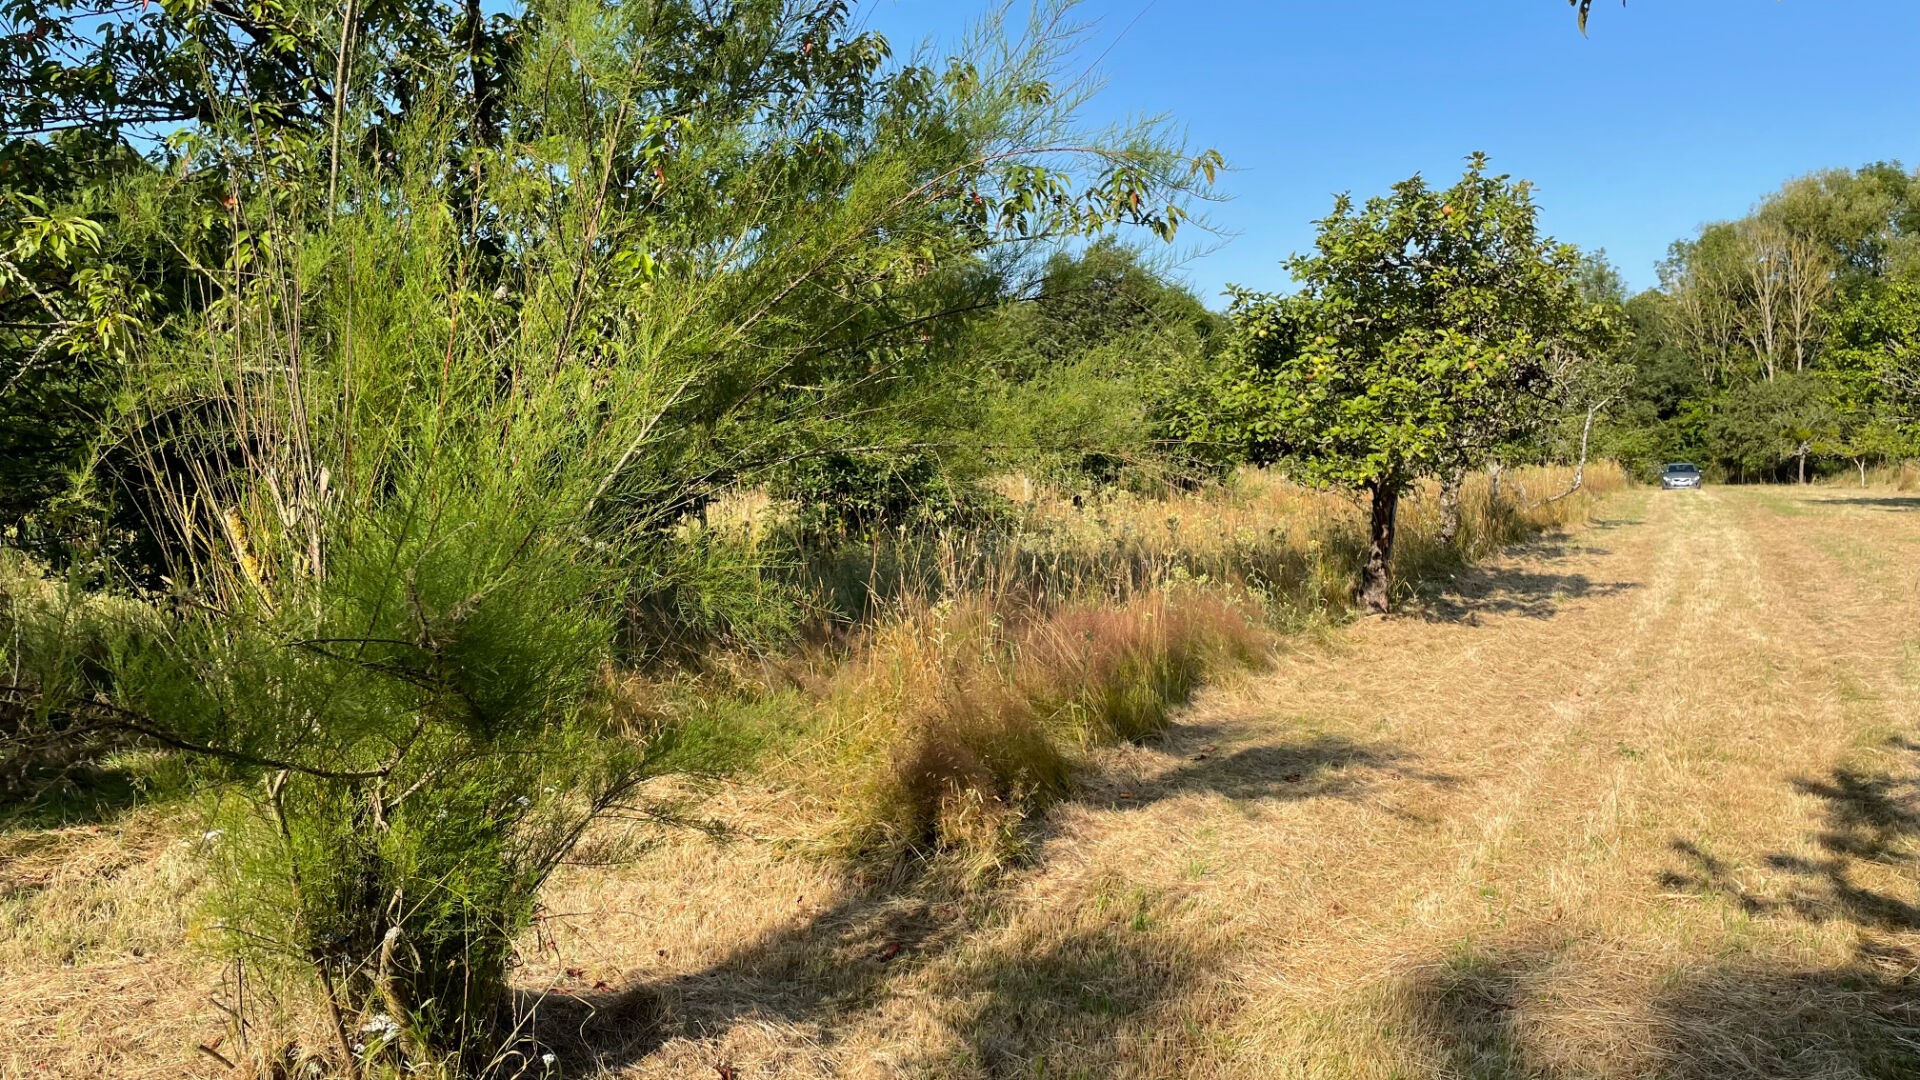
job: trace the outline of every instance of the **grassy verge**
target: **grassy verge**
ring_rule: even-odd
[[[1221,489],[1156,497],[1121,495],[1090,503],[1011,483],[1012,527],[894,542],[814,558],[800,582],[826,601],[803,645],[771,655],[736,649],[671,678],[622,673],[623,724],[639,736],[674,740],[665,758],[687,773],[735,772],[739,782],[709,794],[699,812],[770,843],[715,849],[692,837],[650,862],[658,896],[610,865],[577,871],[553,902],[561,915],[607,902],[578,892],[603,889],[657,919],[693,918],[685,940],[721,948],[731,916],[687,901],[740,874],[786,882],[809,905],[848,873],[867,882],[922,871],[971,912],[998,907],[1000,892],[977,887],[1032,853],[1030,820],[1077,789],[1110,747],[1153,739],[1202,683],[1261,665],[1285,636],[1345,621],[1363,517],[1352,501],[1254,472]],[[94,824],[16,822],[0,846],[0,948],[15,1056],[0,1064],[47,1075],[180,1075],[196,1066],[221,1071],[196,1045],[237,1053],[205,995],[231,1006],[245,990],[189,941],[207,879],[208,820],[190,808],[138,803],[135,810],[99,809]],[[1432,491],[1406,503],[1400,567],[1409,580],[1537,532],[1578,522],[1621,477],[1595,468],[1582,494],[1548,504],[1568,483],[1563,470],[1527,470],[1507,478],[1498,503],[1483,480],[1467,487],[1460,547],[1442,549]],[[286,1056],[285,1046],[326,1046],[322,1018],[263,998],[252,1056]],[[614,946],[663,933],[662,965],[711,960],[663,928],[602,915],[590,932]],[[768,948],[768,975],[824,962],[802,939]],[[866,964],[893,944],[848,943]],[[102,1027],[107,1006],[141,1020]],[[522,961],[538,964],[541,940],[524,942]],[[624,849],[596,841],[583,850],[590,868],[596,852]]]
[[[884,864],[933,855],[969,881],[1020,858],[1022,821],[1072,791],[1093,750],[1152,738],[1206,679],[1257,666],[1279,636],[1352,617],[1352,587],[1363,552],[1363,512],[1350,498],[1300,487],[1269,473],[1248,471],[1221,489],[1150,496],[1121,492],[1087,504],[1017,479],[1005,484],[1013,525],[925,538],[898,538],[816,555],[801,576],[803,588],[839,615],[816,620],[810,650],[777,660],[732,658],[733,686],[725,706],[710,692],[680,690],[682,715],[700,715],[702,730],[761,751],[757,770],[828,824],[807,844],[833,854]],[[1584,521],[1597,499],[1627,483],[1618,468],[1589,467],[1582,487],[1567,497],[1572,470],[1534,467],[1507,474],[1498,489],[1483,475],[1464,486],[1460,532],[1453,545],[1443,544],[1436,488],[1424,489],[1405,505],[1397,558],[1403,589],[1539,533]],[[735,527],[757,524],[751,513],[735,518]]]

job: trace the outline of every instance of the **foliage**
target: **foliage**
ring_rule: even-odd
[[[1790,181],[1741,220],[1712,224],[1675,245],[1662,270],[1662,288],[1631,301],[1632,342],[1621,357],[1628,372],[1622,405],[1600,433],[1601,448],[1648,471],[1666,460],[1693,459],[1730,478],[1755,480],[1808,475],[1843,461],[1864,472],[1870,461],[1890,461],[1914,452],[1901,387],[1912,385],[1915,362],[1900,341],[1920,226],[1914,175],[1896,163],[1880,162],[1854,170],[1826,170]]]
[[[136,602],[87,590],[77,582],[47,577],[45,566],[14,552],[0,550],[0,806],[25,807],[73,788],[110,788],[108,760],[131,744],[125,732],[91,714],[86,704],[112,695],[115,686],[114,659],[132,641],[153,630],[157,621],[153,612]]]
[[[1183,332],[1204,338],[1218,331],[1221,322],[1192,293],[1158,273],[1140,251],[1126,247],[1109,234],[1081,251],[1055,253],[1045,262],[1033,287],[1014,294],[1022,302],[1007,308],[1005,329],[1009,342],[995,364],[1003,373],[1019,382],[1109,344],[1154,332]]]
[[[151,4],[135,8],[109,0],[11,0],[0,12],[8,43],[0,53],[0,116],[8,133],[27,134],[86,129],[116,140],[128,133],[152,135],[183,125],[217,125],[229,120],[233,102],[244,102],[248,119],[284,131],[318,132],[339,121],[353,98],[379,103],[381,120],[399,121],[412,106],[449,88],[441,73],[455,73],[458,89],[473,107],[461,114],[488,129],[474,144],[498,134],[496,106],[521,44],[538,31],[543,12],[565,17],[565,7],[488,14],[476,3],[449,4],[430,0],[371,0],[342,7],[291,0]],[[687,16],[685,5],[656,5],[663,19]]]
[[[284,590],[277,605],[249,603],[244,623],[209,613],[175,619],[162,640],[117,658],[117,706],[168,741],[226,760],[261,782],[230,788],[219,825],[226,883],[220,911],[238,953],[272,967],[295,961],[317,970],[333,1005],[359,1017],[388,1016],[400,1045],[370,1050],[422,1065],[448,1060],[480,1065],[497,1047],[494,1031],[512,940],[528,923],[539,887],[593,818],[620,803],[642,776],[643,758],[626,743],[606,737],[595,683],[614,631],[602,595],[606,572],[561,536],[538,536],[536,521],[499,503],[503,492],[437,492],[431,508],[411,499],[354,521],[370,535],[331,551],[325,579]]]
[[[1775,379],[1750,383],[1726,393],[1706,424],[1706,433],[1712,445],[1725,448],[1717,456],[1732,467],[1736,479],[1769,475],[1781,462],[1798,457],[1831,440],[1834,433],[1833,418],[1827,407],[1823,381],[1818,376],[1785,374]]]
[[[167,294],[157,236],[125,221],[140,211],[127,189],[149,178],[150,167],[125,147],[81,130],[43,142],[12,140],[0,145],[0,524],[19,543],[29,543],[28,524],[72,490],[72,474],[84,467],[91,445],[114,402],[130,348],[163,308],[179,300]],[[180,228],[172,242],[187,246],[190,229]]]
[[[502,1068],[507,961],[546,877],[597,817],[629,804],[670,736],[647,727],[621,732],[603,674],[618,652],[655,656],[701,625],[748,637],[790,621],[790,600],[694,522],[718,495],[807,461],[861,470],[871,455],[917,471],[903,513],[949,476],[909,449],[965,422],[942,404],[974,371],[966,306],[1004,301],[992,287],[1046,243],[1128,225],[1170,237],[1219,165],[1216,154],[1187,155],[1156,126],[1085,130],[1076,92],[1055,87],[1074,40],[1064,6],[1042,9],[1024,35],[990,24],[945,64],[900,64],[837,3],[755,0],[723,9],[687,0],[621,6],[578,0],[507,19],[493,45],[476,45],[478,13],[436,5],[324,8],[197,5],[121,14],[90,41],[67,22],[8,46],[33,72],[6,101],[27,127],[83,121],[108,144],[138,123],[187,119],[162,172],[138,161],[101,189],[119,212],[107,226],[36,202],[18,202],[12,260],[26,281],[72,272],[75,254],[118,257],[154,221],[189,239],[159,273],[169,296],[115,352],[114,407],[55,401],[41,413],[110,420],[89,491],[142,523],[150,575],[118,555],[105,578],[162,592],[152,631],[111,641],[97,683],[43,678],[8,701],[41,716],[68,711],[105,730],[189,754],[221,786],[226,943],[263,967],[310,971],[336,1019],[343,1068],[361,1059],[413,1070]],[[49,354],[65,328],[48,321],[21,348]],[[37,28],[51,10],[28,3],[11,12]],[[349,1033],[368,1023],[386,1033],[363,1049]]]
[[[996,385],[987,422],[989,437],[1018,450],[998,457],[1080,488],[1098,487],[1128,474],[1189,479],[1220,474],[1223,456],[1181,438],[1184,421],[1206,386],[1205,370],[1225,324],[1185,288],[1165,277],[1139,252],[1105,236],[1082,251],[1053,255],[1032,285],[1017,290],[1000,318],[981,333]]]
[[[1854,418],[1856,426],[1881,429],[1885,437],[1904,431],[1909,439],[1920,436],[1920,284],[1904,280],[1878,283],[1858,291],[1835,316],[1826,348],[1826,368],[1831,374],[1834,398],[1841,411]]]
[[[986,497],[966,476],[958,475],[931,451],[911,450],[873,453],[835,453],[803,458],[777,471],[768,489],[773,496],[790,502],[793,508],[793,525],[805,536],[829,540],[868,537],[877,529],[891,527],[921,529],[956,521],[978,510]]]
[[[1574,345],[1586,314],[1571,281],[1578,260],[1572,249],[1538,236],[1527,186],[1484,174],[1484,159],[1476,158],[1460,184],[1437,192],[1415,177],[1357,211],[1344,197],[1321,224],[1316,253],[1288,262],[1302,289],[1288,298],[1240,292],[1234,302],[1235,335],[1230,347],[1230,430],[1246,439],[1259,459],[1282,460],[1308,481],[1361,489],[1396,486],[1413,477],[1438,473],[1458,458],[1485,455],[1530,420],[1532,408],[1551,399],[1560,351]]]
[[[1203,433],[1245,445],[1256,460],[1279,460],[1304,481],[1367,492],[1376,508],[1376,548],[1363,586],[1375,608],[1385,605],[1385,574],[1390,566],[1393,508],[1401,491],[1417,477],[1446,474],[1479,462],[1535,427],[1550,410],[1570,365],[1604,322],[1577,289],[1578,252],[1538,234],[1528,185],[1487,174],[1485,158],[1476,154],[1461,182],[1441,192],[1416,177],[1358,208],[1344,195],[1320,225],[1315,254],[1296,256],[1288,264],[1301,289],[1288,297],[1236,292],[1231,315],[1235,328],[1222,361],[1221,414],[1201,420]]]

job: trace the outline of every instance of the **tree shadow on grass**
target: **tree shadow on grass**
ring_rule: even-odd
[[[1479,1078],[1512,1077],[1554,1077],[1557,1073],[1536,1059],[1521,1009],[1539,991],[1534,985],[1554,961],[1550,951],[1529,948],[1488,953],[1463,950],[1421,970],[1401,983],[1395,995],[1406,1015],[1399,1018],[1409,1035],[1446,1074]]]
[[[1382,778],[1411,778],[1446,786],[1457,782],[1455,778],[1419,770],[1407,752],[1387,744],[1364,744],[1339,736],[1321,735],[1290,743],[1248,746],[1224,752],[1202,742],[1214,729],[1198,727],[1181,730],[1175,744],[1185,748],[1186,762],[1169,772],[1139,784],[1103,784],[1087,792],[1086,800],[1119,808],[1136,808],[1195,793],[1213,793],[1238,802],[1271,802],[1322,798],[1359,799]]]
[[[532,1018],[527,1027],[535,1037],[527,1053],[554,1052],[565,1075],[615,1071],[643,1059],[675,1039],[715,1040],[741,1024],[801,1029],[808,1043],[828,1047],[834,1038],[831,1022],[872,1004],[886,981],[953,948],[967,927],[957,906],[939,904],[908,889],[883,887],[856,890],[814,916],[768,932],[701,970],[658,978],[645,968],[633,970],[615,984],[600,983],[591,989],[517,990],[516,1013]]]
[[[1662,990],[1653,1001],[1653,1014],[1660,1033],[1661,1075],[1681,1080],[1794,1077],[1863,1077],[1872,1080],[1910,1080],[1920,1073],[1920,982],[1886,971],[1885,958],[1864,954],[1854,963],[1824,970],[1751,963],[1722,965],[1688,975]]]
[[[91,767],[69,769],[49,781],[31,786],[27,791],[11,793],[0,787],[0,835],[105,823],[142,802],[146,795],[141,779],[121,768]]]
[[[1107,1076],[1124,1071],[1130,1060],[1179,1039],[1180,1024],[1168,1016],[1166,1006],[1205,981],[1222,957],[1167,927],[1164,919],[1177,900],[1137,893],[1062,916],[1056,921],[1038,921],[943,970],[930,989],[935,1011],[950,1038],[923,1048],[908,1075],[1005,1078]]]
[[[1654,1004],[1656,1016],[1669,1035],[1670,1075],[1690,1080],[1725,1077],[1858,1076],[1889,1080],[1920,1076],[1920,959],[1908,944],[1920,929],[1920,905],[1914,896],[1914,870],[1920,867],[1920,745],[1897,739],[1890,746],[1899,755],[1887,769],[1834,768],[1824,777],[1794,779],[1795,789],[1820,800],[1824,820],[1812,837],[1818,856],[1774,852],[1761,858],[1775,882],[1749,889],[1736,864],[1682,838],[1670,845],[1685,863],[1660,875],[1660,884],[1670,889],[1719,897],[1755,918],[1798,918],[1812,923],[1847,922],[1862,933],[1853,963],[1826,969],[1805,969],[1747,961],[1697,972],[1663,990]],[[1870,871],[1889,884],[1863,882]]]
[[[1787,876],[1786,888],[1753,893],[1743,886],[1731,866],[1687,841],[1676,838],[1671,847],[1689,863],[1684,869],[1665,872],[1660,881],[1668,888],[1722,896],[1754,915],[1790,914],[1817,924],[1842,919],[1870,932],[1920,932],[1920,897],[1903,896],[1859,883],[1860,872],[1873,866],[1909,869],[1920,867],[1920,746],[1903,739],[1890,745],[1902,755],[1896,769],[1868,772],[1846,767],[1831,770],[1825,778],[1798,778],[1792,784],[1798,791],[1820,799],[1825,822],[1812,841],[1821,853],[1814,857],[1778,852],[1765,856],[1766,866]]]
[[[535,1015],[527,1055],[553,1051],[568,1075],[623,1068],[682,1038],[712,1045],[743,1024],[789,1031],[794,1041],[830,1052],[851,1018],[877,1006],[906,979],[945,1035],[922,1064],[932,1075],[997,1077],[1108,1074],[1139,1038],[1151,1042],[1153,1010],[1204,975],[1216,958],[1162,930],[1166,899],[1144,893],[1105,898],[1011,932],[982,934],[993,911],[1005,912],[991,892],[958,898],[911,879],[855,890],[825,911],[762,935],[701,970],[659,978],[637,969],[617,985],[521,993],[517,1009]],[[1136,807],[1190,792],[1213,791],[1238,801],[1362,796],[1372,776],[1409,768],[1406,754],[1324,736],[1294,745],[1249,747],[1222,755],[1197,747],[1184,765],[1134,791],[1106,790],[1115,807]],[[1031,853],[1042,860],[1051,835],[1044,818],[1033,827]],[[1179,732],[1181,743],[1207,738],[1212,729],[1197,725]],[[925,982],[910,978],[924,968]]]
[[[1565,574],[1478,568],[1468,568],[1455,575],[1445,592],[1435,593],[1413,610],[1426,621],[1475,625],[1486,616],[1514,616],[1544,620],[1561,614],[1569,602],[1616,595],[1640,587],[1636,582],[1596,581],[1583,574]]]
[[[1820,503],[1859,506],[1897,512],[1903,512],[1920,510],[1920,496],[1847,496],[1820,499]]]
[[[1397,988],[1406,1031],[1449,1076],[1567,1080],[1602,1075],[1652,1075],[1673,1080],[1757,1080],[1790,1077],[1912,1078],[1920,1067],[1920,984],[1888,971],[1898,965],[1864,954],[1853,964],[1822,971],[1744,962],[1683,971],[1654,985],[1639,1017],[1615,1005],[1600,1012],[1600,1023],[1621,1023],[1615,1031],[1595,1030],[1587,1018],[1564,1012],[1569,977],[1578,975],[1559,948],[1523,946],[1461,953],[1424,969]]]
[[[521,991],[515,1008],[532,1019],[520,1055],[528,1062],[552,1052],[565,1076],[618,1072],[680,1039],[702,1044],[699,1054],[724,1056],[727,1033],[747,1026],[781,1032],[780,1040],[831,1056],[851,1020],[883,1004],[902,982],[918,982],[911,992],[926,1003],[926,1018],[941,1035],[917,1048],[930,1075],[1006,1077],[1053,1075],[1063,1064],[1104,1075],[1125,1051],[1125,1038],[1162,1002],[1202,977],[1211,960],[1160,928],[1168,900],[1144,895],[1120,897],[1000,936],[989,948],[977,945],[984,907],[944,903],[904,891],[880,889],[851,896],[815,918],[768,933],[700,971],[658,979],[637,971],[620,985],[575,992]],[[709,1066],[725,1077],[735,1065],[721,1056]]]
[[[1523,569],[1495,564],[1468,564],[1433,574],[1416,583],[1414,599],[1404,606],[1405,613],[1429,622],[1477,625],[1482,617],[1506,615],[1545,620],[1561,613],[1569,602],[1615,595],[1639,587],[1637,583],[1620,581],[1597,581],[1585,574]],[[1578,556],[1606,555],[1607,549],[1579,543],[1567,536],[1521,545],[1512,552],[1540,563]],[[1590,528],[1616,528],[1632,522],[1597,523]]]

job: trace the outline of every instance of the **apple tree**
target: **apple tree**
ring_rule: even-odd
[[[1297,480],[1364,493],[1370,502],[1369,548],[1358,596],[1369,612],[1388,612],[1398,503],[1412,483],[1472,465],[1535,429],[1555,408],[1572,357],[1601,321],[1579,291],[1580,252],[1541,234],[1528,183],[1488,173],[1485,155],[1475,154],[1459,183],[1438,191],[1416,176],[1360,206],[1344,194],[1319,226],[1315,250],[1286,262],[1299,287],[1288,296],[1235,290],[1230,311],[1232,328],[1220,361],[1213,413],[1198,424],[1206,438],[1238,445],[1252,460],[1282,463]]]

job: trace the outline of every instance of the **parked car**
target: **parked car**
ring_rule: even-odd
[[[1698,467],[1689,463],[1670,463],[1665,466],[1661,478],[1662,489],[1699,488],[1702,484],[1702,476]]]

